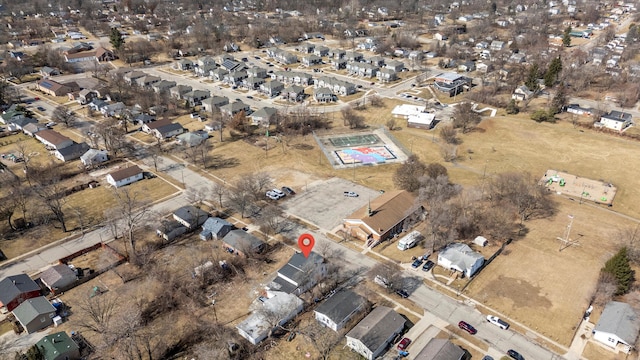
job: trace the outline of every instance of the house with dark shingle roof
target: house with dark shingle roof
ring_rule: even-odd
[[[107,182],[116,188],[127,185],[140,180],[143,178],[143,171],[136,165],[129,167],[111,172],[106,177]]]
[[[350,331],[346,334],[347,346],[367,359],[372,360],[382,354],[387,347],[397,335],[401,333],[405,324],[405,319],[399,314],[390,308],[383,306],[378,306],[368,315],[362,320]]]
[[[80,350],[78,345],[68,336],[66,332],[62,331],[53,334],[47,335],[37,342],[36,345],[40,350],[43,356],[43,360],[75,360],[80,359]]]
[[[67,290],[70,285],[74,283],[77,279],[76,273],[68,266],[64,264],[58,264],[50,267],[40,274],[40,279],[44,285],[48,288],[54,293]]]
[[[350,290],[341,290],[327,299],[314,310],[315,318],[319,323],[335,331],[339,331],[357,314],[363,311],[365,311],[367,303],[365,298]]]
[[[59,149],[54,152],[54,156],[63,161],[64,162],[71,161],[79,158],[90,149],[89,145],[85,142],[80,143],[74,143],[70,146]]]
[[[211,217],[206,220],[202,226],[203,231],[199,235],[201,240],[213,240],[211,239],[219,240],[223,238],[226,234],[234,228],[232,224],[224,220],[217,217]]]
[[[593,339],[603,344],[615,349],[622,346],[622,350],[627,351],[634,347],[640,330],[640,319],[635,311],[629,304],[615,301],[610,301],[605,307],[593,331]]]
[[[170,123],[158,127],[153,130],[152,133],[156,138],[161,139],[167,139],[172,137],[183,133],[184,129],[181,124],[177,123]]]
[[[464,350],[447,339],[442,339],[432,338],[427,344],[416,356],[414,360],[460,360],[464,359],[465,354]]]
[[[42,130],[35,134],[35,138],[44,144],[48,148],[55,150],[58,150],[73,145],[74,143],[71,139],[53,130]]]
[[[8,276],[0,282],[0,306],[4,307],[7,311],[11,311],[24,301],[31,298],[36,297],[41,295],[40,290],[41,290],[37,283],[31,279],[27,274],[20,274],[18,275]]]
[[[302,253],[295,253],[283,267],[279,269],[275,278],[267,287],[270,290],[280,291],[299,295],[305,292],[315,285],[326,276],[326,269],[325,258],[312,251],[307,259]]]
[[[417,218],[421,216],[424,208],[416,202],[416,198],[408,192],[403,190],[397,190],[385,193],[373,200],[368,204],[357,210],[343,221],[343,226],[345,231],[355,237],[366,242],[367,246],[371,246],[390,237],[402,232],[407,221],[413,218]]]
[[[187,205],[179,208],[173,212],[173,218],[184,226],[190,229],[194,229],[200,226],[205,223],[209,216],[207,212],[197,207],[191,205]]]
[[[223,245],[229,250],[241,256],[249,257],[254,254],[258,254],[264,251],[266,245],[263,241],[243,230],[231,230],[222,238]]]
[[[56,313],[56,309],[51,304],[44,296],[34,297],[36,298],[27,299],[12,311],[15,317],[20,323],[27,333],[30,334],[47,327],[53,324],[53,320],[52,320]]]

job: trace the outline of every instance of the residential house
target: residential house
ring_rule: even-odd
[[[53,130],[42,130],[35,134],[35,138],[44,144],[46,148],[53,150],[57,150],[73,145],[73,141],[67,137]]]
[[[305,95],[304,92],[304,88],[301,86],[296,85],[292,85],[284,89],[282,94],[284,98],[288,100],[298,102],[296,101],[301,101],[303,100]]]
[[[176,82],[174,81],[162,80],[155,83],[153,83],[152,88],[153,89],[155,93],[163,93],[168,91],[172,88],[176,86]]]
[[[144,132],[148,134],[152,134],[154,130],[160,127],[171,123],[171,119],[163,119],[161,120],[153,121],[142,125],[141,130]]]
[[[380,67],[384,67],[385,65],[385,61],[383,57],[378,55],[377,55],[366,58],[364,60],[366,63],[374,65]]]
[[[137,79],[147,76],[147,74],[141,71],[138,71],[134,70],[123,75],[123,79],[130,85],[131,85],[135,84]]]
[[[304,39],[309,40],[314,39],[318,39],[325,40],[324,34],[316,32],[311,32],[313,33],[304,33],[303,36]]]
[[[231,57],[225,59],[221,62],[220,66],[230,72],[239,72],[243,71],[247,69],[247,67],[244,63],[236,61]]]
[[[315,318],[320,324],[329,328],[336,332],[340,330],[355,316],[359,313],[366,311],[367,305],[366,299],[358,294],[350,290],[345,289],[336,293],[327,299],[314,310]]]
[[[346,53],[346,51],[341,49],[333,49],[329,51],[328,55],[330,58],[337,59],[341,59],[345,57]]]
[[[531,99],[534,95],[535,93],[529,89],[526,85],[521,85],[514,90],[512,94],[512,99],[519,101],[523,101]]]
[[[384,83],[394,81],[398,79],[397,73],[395,70],[387,68],[381,68],[376,74],[376,76],[379,81]]]
[[[210,97],[210,92],[207,90],[193,90],[182,95],[182,99],[188,101],[191,106],[193,106],[200,105],[202,101],[203,100],[209,97]]]
[[[79,91],[78,85],[74,82],[64,83],[60,83],[53,80],[49,78],[43,78],[36,83],[36,89],[42,91],[42,92],[51,96],[64,96],[71,92]]]
[[[480,41],[475,45],[475,49],[479,50],[483,50],[488,49],[489,45],[489,43],[485,41]]]
[[[79,158],[84,166],[89,167],[97,165],[107,161],[108,159],[108,152],[105,150],[93,149],[89,149]]]
[[[352,62],[347,64],[347,72],[351,75],[359,76],[364,77],[375,77],[377,72],[379,71],[379,67],[371,64],[367,63]]]
[[[71,161],[79,158],[90,149],[89,145],[85,142],[79,143],[74,142],[72,145],[62,148],[55,150],[54,155],[60,160],[64,162]]]
[[[566,111],[573,114],[591,116],[593,110],[590,108],[586,108],[582,107],[578,104],[570,104],[566,106]]]
[[[324,103],[328,102],[337,101],[337,96],[327,87],[320,87],[314,89],[313,93],[314,101]]]
[[[356,92],[356,87],[354,84],[331,77],[323,76],[314,80],[314,88],[323,87],[327,87],[335,93],[345,96],[352,94]]]
[[[193,230],[202,225],[209,218],[209,214],[203,210],[197,207],[191,205],[187,205],[179,208],[173,212],[173,218],[184,226],[189,230]]]
[[[415,356],[414,360],[463,360],[465,357],[465,351],[460,346],[453,344],[449,339],[444,339],[432,338],[422,350]]]
[[[59,264],[50,267],[40,274],[40,279],[43,284],[54,294],[62,292],[68,290],[72,284],[76,282],[77,278],[75,271],[68,266],[64,264]]]
[[[136,115],[133,119],[133,123],[139,125],[143,125],[155,121],[155,116],[149,114],[143,113]]]
[[[192,147],[200,145],[204,141],[209,137],[208,132],[201,130],[195,130],[197,131],[183,133],[177,136],[178,143],[187,147]]]
[[[635,311],[629,304],[615,301],[609,301],[606,305],[593,331],[593,339],[609,347],[622,350],[627,353],[635,346],[640,328],[640,319]]]
[[[51,304],[44,296],[41,296],[28,299],[23,302],[13,310],[13,314],[28,334],[30,334],[47,327],[53,324],[53,320],[52,320],[56,313],[56,309]]]
[[[198,67],[200,67],[208,65],[216,65],[216,61],[213,57],[206,55],[199,58],[196,63]]]
[[[471,72],[476,70],[476,63],[473,61],[466,61],[458,65],[458,70],[460,71],[467,72]]]
[[[238,113],[243,111],[246,115],[247,115],[251,114],[251,110],[249,106],[240,101],[236,101],[229,104],[220,107],[220,109],[221,113],[226,115],[229,116],[233,116]]]
[[[25,134],[29,136],[34,137],[37,132],[48,129],[47,127],[36,122],[35,122],[22,126],[22,130]]]
[[[195,74],[200,77],[211,76],[211,72],[219,68],[217,66],[214,62],[214,64],[207,64],[200,66],[195,67]]]
[[[208,112],[212,112],[215,110],[213,109],[218,109],[222,106],[229,104],[229,100],[227,97],[217,96],[212,96],[214,97],[207,98],[201,101],[202,108],[206,111]]]
[[[353,51],[346,51],[344,58],[349,62],[359,62],[364,60],[364,55],[361,53]]]
[[[329,55],[329,48],[325,46],[320,45],[315,47],[313,54],[317,56],[324,57]]]
[[[24,274],[9,276],[0,281],[0,306],[8,311],[12,311],[23,302],[28,299],[40,296],[41,295],[40,288],[36,282],[31,279],[28,275]]]
[[[177,221],[173,220],[168,221],[164,219],[156,231],[157,236],[158,236],[169,242],[174,240],[187,232],[187,228]]]
[[[302,311],[304,302],[294,295],[276,291],[269,291],[266,298],[262,299],[262,301],[258,300],[253,312],[248,318],[241,322],[236,327],[240,335],[255,345],[266,339],[270,332],[275,326],[284,324],[293,318]],[[277,319],[273,321],[266,316],[267,313],[277,315]]]
[[[423,209],[421,205],[417,204],[416,199],[411,193],[403,190],[396,190],[387,192],[371,201],[369,205],[364,206],[353,213],[343,221],[343,227],[345,232],[365,242],[367,246],[374,246],[378,243],[406,230],[412,221],[416,220],[423,215]]]
[[[280,81],[284,83],[291,84],[291,83],[299,85],[308,85],[312,83],[312,76],[308,74],[299,72],[289,71],[278,71],[271,74],[271,79],[274,80]]]
[[[243,230],[230,230],[222,239],[223,246],[230,252],[245,257],[250,257],[255,254],[260,254],[266,249],[266,245],[263,241]]]
[[[169,89],[169,90],[171,97],[178,99],[182,99],[183,95],[192,91],[192,87],[187,85],[178,85]]]
[[[491,51],[499,51],[503,50],[506,46],[506,45],[504,41],[493,40],[490,45],[489,47]]]
[[[263,107],[249,116],[253,125],[262,126],[268,127],[277,114],[277,109],[270,107]]]
[[[223,77],[223,82],[232,86],[236,86],[240,84],[242,80],[247,78],[248,76],[247,72],[245,71],[232,71],[227,74]]]
[[[40,73],[43,77],[48,77],[56,75],[60,75],[60,71],[58,69],[46,66],[45,66],[41,68]]]
[[[221,121],[212,121],[204,125],[204,130],[208,132],[218,131],[223,128],[222,127],[223,125]]]
[[[319,64],[323,63],[322,62],[322,58],[316,55],[312,54],[309,55],[304,57],[303,57],[301,61],[302,64],[308,67],[311,66]]]
[[[109,104],[101,108],[100,112],[101,112],[103,116],[107,117],[118,116],[122,114],[126,108],[125,104],[121,102],[116,102],[118,103]]]
[[[472,250],[468,245],[461,243],[451,243],[444,250],[440,251],[438,255],[437,264],[448,270],[453,270],[461,272],[465,276],[470,278],[483,266],[485,260],[482,255]]]
[[[311,252],[307,258],[301,253],[295,253],[283,267],[279,269],[276,278],[266,287],[271,290],[282,291],[286,293],[299,295],[305,292],[314,286],[326,276],[326,268],[325,259],[315,252]]]
[[[346,335],[347,342],[346,346],[360,354],[366,359],[371,360],[375,359],[385,351],[387,347],[404,328],[405,322],[403,317],[392,309],[384,306],[378,306],[362,320],[350,331]]]
[[[513,54],[509,57],[508,62],[514,64],[521,64],[526,62],[526,54],[522,53],[523,52],[519,52]]]
[[[403,62],[395,60],[391,60],[387,62],[386,63],[385,67],[388,69],[394,70],[397,74],[398,73],[404,70],[405,66]]]
[[[259,89],[261,85],[265,83],[265,79],[261,78],[258,78],[248,77],[242,80],[242,86],[246,89],[250,90],[254,90]]]
[[[152,134],[159,139],[167,139],[177,135],[182,134],[185,130],[180,123],[169,123],[159,126],[152,130]]]
[[[79,104],[83,105],[88,104],[98,97],[99,95],[97,91],[96,90],[88,89],[87,90],[86,88],[79,91],[77,100]]]
[[[99,112],[101,113],[103,108],[107,106],[108,104],[109,103],[105,101],[97,98],[94,98],[88,105],[89,108],[94,111]]]
[[[113,186],[117,188],[130,184],[143,179],[143,171],[136,165],[110,172],[106,177],[106,181]]]
[[[193,61],[192,61],[189,59],[181,59],[176,62],[174,67],[178,70],[187,71],[187,70],[191,70],[194,66]]]
[[[338,59],[331,59],[331,68],[335,70],[337,70],[346,69],[348,62],[346,59],[340,58]]]
[[[146,75],[135,80],[136,83],[138,87],[147,88],[151,88],[154,84],[159,82],[163,80],[159,77],[150,75]]]
[[[247,70],[247,73],[249,77],[258,78],[264,79],[268,77],[267,72],[265,69],[255,66]]]
[[[211,71],[211,78],[216,81],[223,81],[226,75],[227,76],[229,73],[229,71],[225,69],[221,68],[215,68],[217,69]]]
[[[43,338],[38,341],[35,345],[39,348],[42,355],[42,360],[77,360],[81,359],[79,346],[75,343],[73,339],[68,336],[66,332],[62,331],[44,336]]]
[[[604,114],[600,117],[600,121],[593,124],[597,127],[604,127],[609,129],[618,131],[622,131],[626,129],[633,124],[632,115],[628,113],[613,110]]]
[[[298,59],[296,55],[287,51],[279,49],[275,49],[275,50],[271,52],[271,57],[278,62],[285,65],[297,63]]]
[[[37,120],[33,118],[24,116],[23,115],[19,115],[17,116],[13,116],[7,123],[8,125],[12,125],[15,129],[20,130],[24,130],[25,127],[29,125],[36,124],[37,124]]]
[[[202,226],[203,231],[199,235],[202,240],[220,240],[231,231],[234,227],[231,223],[217,217],[209,217]]]
[[[264,83],[260,85],[260,92],[261,92],[269,96],[269,97],[273,97],[277,96],[281,93],[284,88],[284,84],[281,82],[276,80],[272,80],[272,81]]]
[[[314,52],[315,46],[315,45],[311,43],[306,42],[298,45],[297,44],[296,50],[299,52],[306,54],[311,54]]]

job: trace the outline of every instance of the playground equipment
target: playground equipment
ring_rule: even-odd
[[[564,187],[566,183],[564,178],[559,177],[558,175],[553,175],[555,176],[550,177],[548,181],[547,180],[547,185],[551,185],[554,182],[558,182],[559,186]]]

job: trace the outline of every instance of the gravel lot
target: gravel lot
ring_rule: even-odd
[[[319,181],[309,185],[307,190],[289,198],[284,204],[286,211],[311,223],[322,229],[329,230],[333,230],[336,226],[340,225],[343,219],[359,208],[367,204],[368,201],[373,199],[380,195],[378,191],[338,178],[333,178],[326,181]],[[348,197],[344,196],[344,191],[353,191],[359,194],[359,197]]]

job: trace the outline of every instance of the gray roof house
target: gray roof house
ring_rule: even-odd
[[[350,290],[344,290],[340,291],[327,299],[314,310],[315,317],[318,322],[324,326],[328,327],[334,331],[339,331],[359,312],[365,311],[367,303],[365,298]]]
[[[191,147],[199,145],[209,137],[208,133],[202,130],[196,130],[196,131],[184,133],[177,136],[177,139],[180,144],[187,147]]]
[[[203,210],[191,205],[181,207],[173,212],[173,218],[184,226],[191,230],[196,228],[202,225],[206,221],[209,216],[209,214]]]
[[[249,90],[253,90],[258,89],[261,85],[265,83],[265,79],[261,78],[247,77],[242,80],[242,86],[247,89]]]
[[[212,97],[202,100],[201,104],[204,110],[212,113],[214,108],[219,108],[222,106],[229,104],[229,100],[227,97],[217,96],[212,96]]]
[[[446,269],[458,271],[469,277],[473,276],[484,264],[484,259],[482,255],[472,250],[468,245],[461,243],[452,243],[443,250],[439,252],[437,262],[438,264]]]
[[[146,88],[150,87],[154,84],[160,82],[162,79],[160,77],[149,75],[147,75],[142,77],[135,80],[137,85],[137,86]]]
[[[263,107],[249,116],[251,119],[252,125],[256,125],[269,126],[272,119],[276,116],[277,112],[277,108],[267,107]]]
[[[202,226],[203,231],[199,235],[201,240],[213,240],[211,239],[219,240],[223,238],[227,233],[233,229],[233,225],[225,220],[221,219],[217,217],[209,217]]]
[[[629,304],[621,302],[610,301],[605,307],[593,331],[593,339],[599,342],[615,349],[621,346],[623,351],[628,352],[634,346],[640,330],[640,319],[635,311]]]
[[[27,135],[30,136],[34,136],[37,132],[48,129],[47,128],[47,127],[36,122],[32,123],[29,123],[22,127],[22,131]]]
[[[267,70],[264,69],[256,66],[253,67],[247,70],[247,73],[249,77],[262,78],[267,78]]]
[[[182,60],[178,60],[175,64],[175,68],[179,70],[187,70],[192,69],[194,64],[193,63],[191,60],[187,59],[180,59]]]
[[[0,281],[0,306],[4,307],[7,311],[11,311],[21,303],[27,299],[40,296],[40,286],[26,274],[15,275],[9,276]]]
[[[291,101],[301,101],[304,97],[304,87],[296,85],[291,85],[283,90],[283,98],[287,99]]]
[[[272,80],[272,81],[264,83],[260,85],[260,91],[265,94],[271,97],[274,97],[280,94],[284,88],[284,84],[281,82],[276,80]]]
[[[326,266],[324,262],[324,258],[315,252],[311,252],[307,259],[302,253],[295,253],[283,267],[279,269],[276,278],[266,287],[271,290],[281,291],[298,295],[304,293],[312,287],[319,281],[326,276]]]
[[[447,339],[442,339],[432,338],[427,344],[416,356],[414,360],[462,360],[465,354],[464,350]]]
[[[56,309],[51,304],[44,296],[40,296],[25,301],[13,310],[13,314],[29,335],[30,334],[45,328],[53,324],[53,320],[52,320],[56,313]]]
[[[257,344],[266,339],[274,324],[266,318],[264,314],[269,313],[277,316],[278,324],[283,325],[302,311],[304,302],[294,295],[275,291],[268,291],[266,299],[262,301],[258,301],[252,314],[236,326],[239,334],[253,344]]]
[[[152,84],[152,89],[157,93],[161,93],[167,91],[177,85],[175,81],[162,80]]]
[[[328,102],[335,101],[338,99],[337,98],[329,88],[325,87],[322,87],[314,89],[314,94],[313,94],[315,102]]]
[[[206,98],[210,97],[210,92],[207,90],[193,90],[193,91],[186,93],[182,95],[182,99],[184,99],[188,101],[191,106],[193,106],[200,105],[202,100],[206,99]]]
[[[346,334],[347,346],[367,359],[372,360],[382,354],[389,344],[403,329],[405,324],[404,318],[390,308],[383,306],[378,306],[352,329]]]
[[[223,68],[215,68],[217,69],[211,71],[211,76],[213,80],[218,81],[223,81],[225,76],[230,73],[229,72],[229,71]]]
[[[77,279],[76,273],[68,266],[64,264],[59,264],[48,268],[48,269],[41,273],[40,276],[41,282],[54,293],[61,292],[67,290]]]
[[[104,162],[108,160],[108,153],[106,150],[92,149],[88,149],[80,158],[81,162],[86,166],[91,166],[99,164]]]
[[[168,221],[164,220],[159,226],[156,231],[157,236],[161,237],[167,241],[172,241],[187,232],[187,228],[177,221],[173,220]]]
[[[159,126],[152,131],[152,133],[156,138],[161,139],[167,139],[172,137],[183,133],[184,129],[180,123],[169,123],[164,125]]]
[[[225,247],[231,252],[233,252],[239,255],[247,257],[253,254],[260,253],[265,249],[266,245],[263,241],[243,230],[231,230],[221,239]]]
[[[182,99],[183,95],[192,91],[192,87],[187,85],[177,85],[169,89],[170,94],[172,98]]]
[[[74,143],[70,146],[58,149],[55,150],[54,155],[56,157],[64,162],[71,161],[79,158],[90,149],[89,145],[85,142],[80,143]]]
[[[244,110],[245,114],[245,115],[249,115],[251,112],[250,106],[240,101],[236,101],[229,104],[220,107],[220,111],[224,114],[230,116],[232,116]]]

